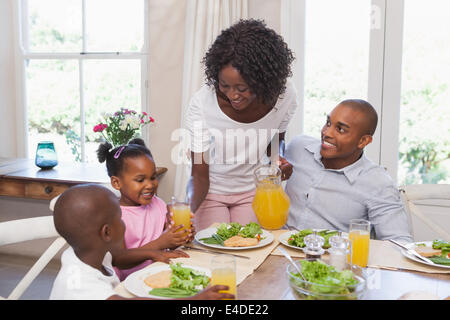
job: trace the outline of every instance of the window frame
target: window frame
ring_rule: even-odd
[[[56,59],[61,60],[77,60],[79,68],[78,67],[80,106],[80,140],[82,163],[86,162],[85,137],[85,116],[83,66],[83,62],[90,59],[105,60],[113,59],[116,60],[139,60],[141,73],[141,110],[149,113],[149,99],[148,86],[149,65],[148,61],[149,57],[148,12],[149,5],[148,0],[144,0],[143,38],[144,42],[140,51],[136,52],[86,52],[86,23],[85,19],[86,15],[86,0],[81,0],[82,4],[82,51],[69,53],[59,52],[55,53],[51,52],[30,52],[26,46],[28,42],[28,0],[19,0],[14,2],[13,12],[15,19],[14,25],[15,39],[14,49],[16,57],[15,70],[16,68],[16,101],[17,108],[16,112],[17,126],[17,154],[21,157],[29,158],[28,149],[28,139],[29,133],[28,128],[27,105],[26,96],[27,92],[26,87],[26,65],[28,60]],[[145,126],[142,130],[142,137],[147,141],[149,137],[149,131]]]
[[[383,0],[371,0],[371,24],[369,46],[368,81],[368,99],[377,111],[379,118],[378,125],[373,141],[365,150],[367,156],[373,161],[386,169],[397,184],[399,140],[401,89],[402,55],[403,49],[403,28],[404,0],[393,1]],[[306,0],[281,0],[281,31],[290,47],[296,49],[296,63],[293,69],[293,76],[299,96],[299,109],[288,129],[287,136],[291,137],[303,133],[304,109],[304,102],[305,38]]]

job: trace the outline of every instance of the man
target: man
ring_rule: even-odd
[[[287,227],[299,230],[309,228],[335,229],[348,232],[351,219],[365,219],[371,221],[373,238],[381,240],[394,239],[405,242],[411,242],[412,238],[406,213],[398,191],[393,181],[385,170],[364,156],[363,150],[371,141],[377,125],[377,113],[367,101],[354,99],[343,101],[337,105],[327,117],[327,121],[321,132],[321,141],[304,135],[297,136],[287,145],[286,158],[293,166],[293,173],[286,186],[286,191],[291,201]]]

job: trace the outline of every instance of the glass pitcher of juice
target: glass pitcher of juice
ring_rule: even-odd
[[[281,185],[281,171],[277,166],[269,165],[264,165],[257,168],[254,172],[256,187],[256,191],[252,205],[253,210],[262,228],[270,230],[280,229],[287,221],[290,203],[290,199],[284,191]]]

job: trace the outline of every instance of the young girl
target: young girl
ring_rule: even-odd
[[[127,250],[114,255],[115,265],[128,265],[133,268],[128,269],[116,270],[121,281],[131,273],[151,264],[153,260],[160,260],[159,255],[163,254],[173,258],[180,257],[189,257],[184,252],[176,250],[169,253],[160,251],[175,248],[189,241],[193,233],[193,228],[189,234],[179,231],[182,226],[170,226],[170,217],[167,213],[168,209],[164,201],[155,195],[158,184],[156,177],[156,167],[150,151],[142,139],[137,138],[130,141],[129,144],[112,149],[112,145],[107,142],[100,145],[97,151],[98,159],[101,163],[106,161],[107,172],[111,179],[111,184],[115,189],[121,191],[120,204],[122,212],[122,219],[126,226],[124,241]]]

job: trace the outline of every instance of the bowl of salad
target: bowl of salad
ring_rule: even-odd
[[[308,259],[304,259],[295,261],[305,279],[305,281],[292,264],[288,264],[286,271],[286,275],[290,286],[293,291],[295,298],[302,300],[355,300],[362,299],[367,287],[366,284],[366,276],[364,270],[357,266],[348,266],[348,268],[340,271],[334,267],[320,260]]]

